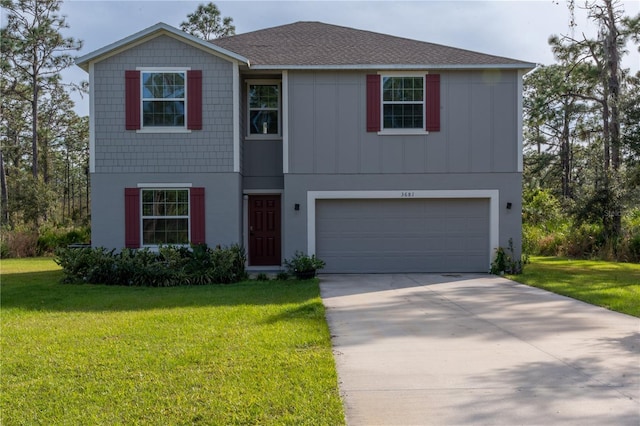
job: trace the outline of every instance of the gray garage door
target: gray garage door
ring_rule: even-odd
[[[489,268],[489,201],[485,199],[368,199],[364,200],[316,200],[316,254],[327,264],[323,272],[344,272],[348,273],[371,272],[487,272]]]

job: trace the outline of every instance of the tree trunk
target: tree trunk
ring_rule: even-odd
[[[607,14],[608,19],[606,20],[608,33],[605,39],[605,47],[606,63],[608,78],[608,102],[611,114],[610,122],[611,160],[611,165],[614,170],[618,170],[620,163],[620,121],[618,103],[619,105],[619,71],[620,57],[617,44],[619,33],[615,23],[615,19],[613,7],[611,0],[606,0]]]
[[[38,102],[39,98],[38,75],[36,68],[37,60],[37,52],[34,48],[33,53],[33,60],[31,80],[33,95],[31,102],[32,122],[32,174],[34,179],[37,180],[38,176],[38,139],[37,135],[38,123]]]
[[[571,198],[570,183],[570,171],[571,166],[570,161],[570,123],[569,123],[573,101],[565,101],[564,105],[563,130],[562,131],[560,145],[560,155],[562,174],[562,194],[564,198]]]
[[[5,163],[3,154],[0,149],[0,175],[1,197],[1,201],[0,208],[2,212],[2,224],[6,226],[9,222],[8,201],[8,191],[6,179]]]
[[[606,35],[604,39],[605,65],[606,80],[604,84],[606,92],[607,113],[611,112],[605,123],[607,130],[610,153],[610,163],[611,169],[607,176],[609,203],[608,209],[609,225],[607,232],[614,239],[621,235],[621,208],[619,200],[619,173],[621,148],[620,147],[620,121],[618,104],[619,100],[619,71],[620,57],[618,49],[618,39],[620,35],[616,26],[616,19],[612,0],[605,0],[606,15],[603,19],[606,25]]]

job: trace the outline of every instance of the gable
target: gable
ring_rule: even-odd
[[[231,62],[247,63],[247,59],[223,48],[211,44],[196,37],[192,36],[166,24],[160,23],[113,43],[76,59],[76,64],[86,71],[89,71],[89,64],[101,61],[124,52],[137,46],[159,37],[168,37],[210,54],[224,59]]]

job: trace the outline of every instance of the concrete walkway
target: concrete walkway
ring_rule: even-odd
[[[321,275],[321,292],[333,341],[339,379],[349,425],[633,425],[640,426],[640,319],[609,311],[490,275],[399,274],[395,275]]]

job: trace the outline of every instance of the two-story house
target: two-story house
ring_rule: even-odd
[[[317,255],[327,263],[326,272],[487,272],[495,249],[512,241],[519,255],[521,235],[522,115],[522,75],[535,66],[531,63],[382,34],[314,22],[300,22],[206,42],[161,23],[79,58],[78,65],[90,73],[90,159],[93,245],[113,248],[205,243],[211,246],[238,243],[246,246],[249,266],[278,266],[297,250]]]

